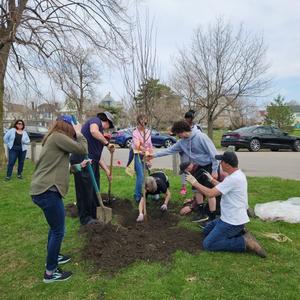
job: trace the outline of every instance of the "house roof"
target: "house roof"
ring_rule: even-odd
[[[28,107],[22,104],[12,103],[5,103],[4,105],[7,111],[10,112],[15,112],[24,113],[28,111],[29,109]]]

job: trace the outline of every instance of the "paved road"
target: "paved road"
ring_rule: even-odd
[[[236,152],[238,156],[239,160],[240,168],[244,171],[247,176],[274,176],[289,179],[295,179],[300,180],[300,153],[294,152],[273,152],[269,151],[253,153],[253,152],[244,151],[242,152]],[[159,168],[172,169],[172,156],[165,156],[167,157],[158,158],[153,160],[153,168]],[[128,149],[117,149],[114,155],[114,164],[116,165],[118,160],[120,161],[122,166],[126,165],[128,157]],[[105,149],[103,156],[108,163],[109,160],[109,152]]]
[[[255,153],[246,151],[239,151],[237,153],[239,160],[241,169],[249,176],[274,176],[283,178],[300,180],[300,153],[294,152],[277,152],[265,151]],[[173,169],[172,160],[172,155],[160,158],[154,159],[153,164],[153,168],[169,169]],[[121,166],[125,166],[128,158],[128,149],[117,148],[114,155],[114,165],[117,165],[118,161],[121,163]],[[103,154],[103,157],[108,164],[109,162],[109,153],[105,147]],[[40,145],[37,148],[37,156],[40,151]],[[30,157],[30,149],[28,152],[28,157]],[[154,151],[160,151],[158,148]]]

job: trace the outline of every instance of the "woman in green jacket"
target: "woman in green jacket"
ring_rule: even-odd
[[[69,154],[73,153],[82,155],[87,154],[87,141],[81,133],[81,124],[73,125],[71,116],[60,116],[55,123],[42,143],[43,147],[32,179],[30,192],[33,202],[41,208],[50,227],[48,235],[47,254],[47,259],[46,268],[43,281],[47,283],[66,280],[70,278],[72,274],[71,272],[64,272],[58,268],[58,264],[62,264],[69,261],[70,257],[59,254],[65,230],[65,213],[62,199],[66,194],[68,190],[69,180]]]

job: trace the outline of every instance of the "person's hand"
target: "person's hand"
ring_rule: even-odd
[[[214,179],[217,180],[218,178],[218,172],[212,172],[212,174],[211,174]]]
[[[81,168],[85,168],[89,162],[91,165],[92,161],[91,159],[86,159],[84,160],[80,163]]]
[[[75,131],[76,135],[81,134],[82,125],[79,123],[76,124],[72,123],[72,125]]]
[[[115,151],[115,145],[110,143],[107,145],[107,147],[111,154],[112,153]]]
[[[191,185],[195,185],[193,184],[197,183],[197,181],[195,177],[189,173],[186,175],[186,181],[188,181]]]
[[[209,172],[205,171],[203,173],[207,178],[210,183],[213,179],[213,177]]]
[[[149,169],[152,167],[152,162],[150,161],[146,161],[146,164]]]
[[[167,211],[167,204],[163,204],[162,206],[161,204],[160,210],[163,211]]]
[[[148,161],[152,160],[154,158],[152,154],[147,154],[149,155],[145,155],[145,160]]]
[[[110,181],[111,183],[112,179],[112,173],[111,175],[109,169],[108,171],[107,169],[106,174],[108,181]]]

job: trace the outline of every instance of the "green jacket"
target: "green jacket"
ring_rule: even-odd
[[[30,195],[38,195],[48,190],[50,187],[55,186],[63,198],[65,196],[68,190],[69,182],[69,154],[72,153],[83,155],[88,153],[87,142],[84,136],[80,134],[76,141],[61,133],[55,132],[49,136],[44,146],[43,147],[32,178]]]

